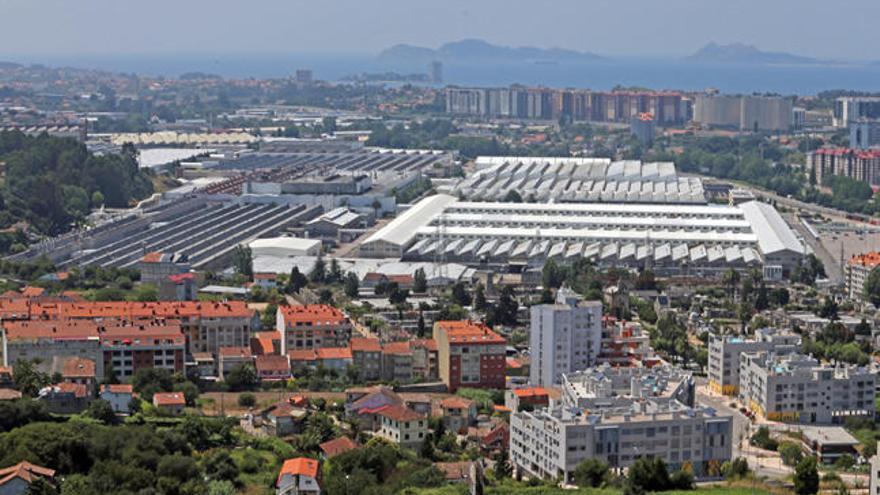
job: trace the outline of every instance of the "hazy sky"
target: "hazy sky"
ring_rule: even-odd
[[[101,54],[337,52],[376,52],[397,42],[433,46],[467,37],[482,38],[496,43],[514,45],[558,46],[610,55],[685,55],[712,40],[723,43],[742,41],[764,49],[827,58],[880,60],[880,31],[875,27],[880,15],[880,0],[402,0],[0,0],[0,53],[23,55],[73,54]]]

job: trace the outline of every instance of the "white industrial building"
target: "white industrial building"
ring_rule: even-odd
[[[276,237],[253,240],[249,244],[253,257],[262,256],[287,257],[302,256],[318,256],[321,251],[322,243],[320,239],[313,239],[290,237]]]
[[[398,257],[415,260],[446,260],[469,264],[524,264],[539,266],[550,258],[565,259],[588,258],[600,265],[615,266],[650,267],[660,273],[671,271],[705,273],[727,269],[774,265],[787,271],[795,267],[805,253],[805,248],[773,206],[751,201],[737,206],[715,205],[625,203],[517,203],[461,201],[450,195],[438,194],[422,200],[366,239],[359,249],[363,257]]]
[[[673,162],[644,163],[633,160],[613,162],[606,158],[495,157],[479,157],[476,161],[477,171],[453,187],[450,192],[457,196],[476,201],[502,201],[509,193],[516,192],[527,201],[651,203],[665,203],[706,204],[702,181],[698,178],[678,177]]]

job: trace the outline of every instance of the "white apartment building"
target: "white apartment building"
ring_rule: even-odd
[[[616,398],[644,399],[651,398],[672,398],[689,407],[693,407],[695,398],[695,384],[692,374],[680,368],[666,364],[652,367],[616,367],[606,364],[574,373],[563,375],[561,385],[563,402],[567,404],[585,408],[601,399]]]
[[[586,369],[595,364],[601,347],[602,329],[602,303],[598,301],[585,301],[572,291],[564,288],[558,291],[556,303],[531,306],[530,349],[531,354],[530,375],[531,386],[552,386],[559,383],[563,374]]]
[[[752,411],[771,420],[811,424],[840,424],[848,417],[874,417],[876,374],[867,368],[845,365],[823,365],[810,356],[799,354],[778,355],[770,352],[742,353],[739,376],[740,381],[739,396]]]
[[[880,266],[880,253],[876,252],[872,252],[854,256],[847,262],[845,269],[845,277],[846,289],[848,297],[855,301],[865,301],[863,289],[865,282],[869,275],[876,267]]]
[[[570,483],[577,464],[586,459],[600,459],[613,468],[626,468],[642,457],[658,457],[664,460],[671,469],[679,469],[685,461],[692,464],[696,477],[716,476],[721,464],[732,457],[732,421],[730,416],[720,416],[711,408],[690,408],[673,399],[656,398],[644,400],[622,400],[606,399],[594,402],[589,410],[562,406],[530,412],[519,412],[512,415],[510,423],[510,459],[517,473],[542,478],[558,476]]]
[[[754,337],[749,339],[738,336],[722,336],[713,334],[709,335],[708,364],[709,388],[716,393],[733,396],[737,395],[739,389],[740,355],[744,353],[766,351],[772,351],[778,354],[795,352],[799,349],[801,342],[800,336],[772,328],[757,329]]]

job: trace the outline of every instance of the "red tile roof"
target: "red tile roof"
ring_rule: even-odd
[[[317,355],[315,351],[311,349],[301,349],[299,350],[293,350],[288,352],[288,355],[291,360],[295,362],[312,361],[317,361]]]
[[[441,321],[436,323],[439,327],[445,331],[446,337],[451,345],[486,344],[505,344],[506,340],[502,337],[483,324],[467,320],[460,321]]]
[[[271,373],[280,372],[289,372],[290,368],[290,363],[287,356],[275,355],[264,355],[256,357],[256,370],[259,372],[273,372]]]
[[[520,398],[531,397],[542,397],[546,396],[549,397],[549,392],[547,389],[540,387],[534,387],[530,388],[526,388],[516,389],[512,391],[516,396]]]
[[[349,322],[347,318],[339,309],[332,306],[323,304],[316,304],[312,305],[286,306],[280,307],[285,324],[289,326],[294,326],[298,323],[306,325],[320,326],[327,325],[341,325]]]
[[[83,398],[87,397],[88,393],[86,386],[87,385],[75,383],[63,382],[52,386],[56,391],[62,393],[69,393],[73,394],[76,398]]]
[[[62,370],[62,376],[65,378],[96,378],[96,364],[93,360],[77,357],[72,357],[65,360]]]
[[[153,404],[159,407],[168,406],[184,406],[186,403],[185,394],[182,392],[172,392],[168,393],[156,393],[153,397]]]
[[[468,399],[462,397],[454,396],[443,399],[440,403],[441,407],[445,409],[470,409],[474,404],[474,402]]]
[[[147,263],[158,263],[162,261],[163,254],[160,252],[149,252],[142,257],[142,262]]]
[[[361,446],[356,442],[347,437],[343,436],[336,439],[319,444],[320,449],[324,452],[325,456],[329,459],[343,453],[359,448]]]
[[[101,393],[106,392],[117,394],[133,394],[133,386],[130,384],[105,384],[101,386],[100,391]]]
[[[284,462],[279,474],[276,486],[281,483],[279,482],[284,474],[295,476],[304,476],[317,479],[320,465],[316,460],[303,457],[298,458],[289,459]]]
[[[383,353],[389,355],[411,355],[410,342],[408,341],[399,341],[397,342],[389,342],[384,344],[383,349]]]
[[[425,416],[402,405],[390,405],[377,412],[378,414],[393,420],[401,422],[410,422],[425,419]]]
[[[35,481],[39,477],[52,478],[56,475],[54,470],[23,461],[15,465],[0,469],[0,488],[14,479],[19,478],[23,480],[29,485]]]
[[[880,252],[871,252],[863,254],[854,256],[849,260],[848,264],[853,265],[859,265],[867,267],[875,267],[880,265]]]
[[[22,296],[29,297],[36,297],[41,296],[45,293],[45,289],[38,287],[31,286],[27,286],[21,290]]]
[[[234,358],[249,359],[254,357],[251,351],[248,347],[239,347],[236,346],[232,347],[220,347],[218,352],[220,357],[225,358]]]
[[[346,347],[340,347],[338,348],[320,348],[316,350],[316,355],[319,360],[328,360],[332,359],[336,360],[347,359],[352,360],[352,353],[350,349]]]
[[[381,352],[382,349],[380,340],[375,338],[353,337],[350,341],[350,347],[353,352]]]

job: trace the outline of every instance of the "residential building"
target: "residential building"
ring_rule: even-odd
[[[880,98],[876,97],[860,96],[853,96],[851,97],[840,97],[835,101],[832,124],[836,127],[842,129],[848,128],[851,123],[864,119],[880,119]]]
[[[505,388],[505,370],[506,340],[483,324],[470,321],[439,321],[434,324],[433,338],[437,344],[439,377],[451,392],[463,387],[470,388],[480,388],[501,389]]]
[[[284,355],[264,355],[255,357],[255,367],[258,378],[262,381],[280,381],[289,379],[291,376],[291,366],[288,356]]]
[[[403,405],[391,405],[381,409],[378,413],[380,420],[379,428],[376,432],[376,436],[383,438],[402,447],[416,449],[420,448],[429,430],[427,417],[412,410]]]
[[[186,255],[180,254],[155,252],[151,252],[144,255],[139,264],[141,275],[140,282],[154,285],[158,289],[170,276],[189,272],[191,268]]]
[[[601,349],[602,329],[602,303],[598,301],[585,301],[573,291],[564,288],[557,291],[556,303],[531,306],[530,333],[530,353],[531,365],[530,385],[535,386],[552,386],[558,384],[563,374],[585,369],[595,364]]]
[[[870,148],[880,146],[880,120],[872,119],[873,120],[863,119],[849,123],[849,143],[851,148],[864,150]]]
[[[23,461],[15,465],[0,469],[0,494],[5,495],[25,495],[29,493],[30,485],[38,479],[42,479],[48,481],[51,485],[55,486],[55,470],[39,466],[25,461]]]
[[[260,423],[264,432],[269,435],[281,437],[298,434],[303,432],[308,415],[308,411],[304,408],[295,406],[288,401],[281,401],[263,410],[259,413]]]
[[[66,358],[63,362],[60,372],[63,382],[73,384],[85,385],[87,394],[91,397],[96,393],[96,387],[97,383],[96,374],[96,363],[89,359],[75,357],[71,358]]]
[[[48,411],[55,414],[76,414],[80,413],[86,409],[94,396],[89,395],[86,385],[73,383],[62,382],[57,384],[45,387],[39,391],[38,399],[45,404]]]
[[[323,443],[322,442],[319,446],[323,458],[328,460],[336,456],[352,450],[355,450],[361,447],[357,442],[345,436],[343,436]]]
[[[799,335],[773,328],[757,329],[753,338],[746,338],[738,336],[727,336],[710,333],[708,345],[708,385],[710,390],[717,394],[735,396],[739,393],[740,381],[740,354],[764,351],[772,351],[778,354],[797,352],[801,344],[801,339]]]
[[[665,364],[650,368],[640,367],[614,367],[607,364],[577,372],[563,375],[561,390],[564,403],[587,409],[590,404],[598,400],[625,397],[635,400],[654,398],[672,399],[688,407],[693,407],[695,403],[695,383],[691,373],[680,368]]]
[[[124,321],[114,324],[108,321],[102,323],[99,335],[103,354],[103,369],[112,371],[118,379],[123,380],[130,378],[140,369],[149,368],[158,368],[167,370],[173,373],[183,373],[185,366],[186,340],[180,324],[175,320],[139,320],[128,322]]]
[[[320,462],[316,460],[303,457],[285,460],[279,473],[276,483],[276,495],[320,495],[322,491],[321,488],[321,475]]]
[[[360,428],[367,431],[374,431],[380,428],[382,421],[378,413],[390,406],[404,406],[404,400],[389,388],[380,386],[363,389],[350,389],[346,391],[347,397],[345,407],[346,415],[351,418],[359,419]]]
[[[858,460],[860,455],[859,448],[860,442],[843,427],[839,426],[799,426],[796,431],[801,434],[802,443],[806,446],[809,454],[815,456],[822,464],[833,465],[837,460],[846,455]]]
[[[440,405],[442,412],[442,420],[446,428],[446,430],[460,434],[466,433],[469,427],[476,424],[477,411],[476,402],[462,397],[453,396],[441,400]]]
[[[352,362],[358,374],[361,381],[372,381],[379,380],[382,375],[382,348],[381,341],[376,338],[353,337],[350,342],[350,347],[352,355]]]
[[[402,383],[408,383],[412,381],[413,377],[413,353],[410,347],[410,341],[386,342],[382,348],[382,379],[388,381],[396,381]]]
[[[345,373],[353,364],[353,355],[350,347],[325,347],[316,349],[316,353],[317,363],[325,369],[332,370],[341,373]]]
[[[276,329],[281,333],[281,354],[287,354],[291,351],[306,349],[317,349],[323,347],[348,347],[351,336],[352,325],[348,318],[338,309],[328,305],[318,304],[298,306],[282,306],[278,308]]]
[[[224,347],[220,348],[218,353],[219,357],[219,365],[220,377],[222,378],[236,367],[247,364],[254,365],[254,357],[251,351],[250,347],[239,346],[237,347]]]
[[[870,472],[869,491],[869,495],[880,495],[880,441],[878,441],[876,453],[870,458]]]
[[[54,361],[62,361],[68,358],[78,358],[89,359],[96,363],[96,377],[101,380],[104,376],[104,362],[97,324],[89,321],[50,321],[28,320],[9,320],[4,318],[0,334],[3,356],[2,364],[12,368],[18,360],[37,361],[36,367],[42,372],[51,373]]]
[[[868,302],[864,295],[864,284],[869,274],[880,265],[880,252],[871,252],[853,256],[847,263],[845,267],[845,281],[847,294],[850,299],[855,301]]]
[[[550,402],[550,393],[546,388],[540,387],[525,387],[523,388],[510,389],[505,392],[505,405],[511,412],[517,412],[525,409],[530,410],[549,406]]]
[[[748,95],[744,96],[701,94],[696,97],[694,107],[694,122],[706,127],[730,128],[742,131],[763,131],[782,132],[787,131],[793,126],[793,102],[791,98],[767,96]]]
[[[152,402],[154,407],[161,413],[173,416],[177,416],[181,414],[186,405],[186,400],[184,392],[160,392],[154,394]]]
[[[433,381],[438,379],[438,351],[436,342],[432,339],[415,339],[410,341],[410,348],[412,352],[412,373],[414,378],[421,379],[428,381]]]
[[[754,413],[770,420],[809,424],[841,424],[849,417],[874,418],[875,409],[876,373],[870,369],[842,364],[832,365],[822,364],[814,358],[800,354],[779,355],[767,351],[740,354],[739,396],[743,403]]]
[[[815,177],[817,185],[827,185],[829,176],[842,176],[865,182],[873,186],[880,185],[880,150],[872,149],[867,150],[848,148],[820,148],[807,154],[807,168]]]
[[[636,137],[641,145],[648,147],[653,143],[655,132],[655,124],[653,115],[644,111],[630,120],[630,131],[632,135]]]
[[[100,388],[99,398],[109,403],[114,412],[128,414],[130,411],[131,402],[134,397],[133,386],[130,384],[103,384]]]
[[[671,470],[678,469],[688,462],[698,478],[712,475],[717,476],[722,464],[731,459],[733,441],[731,416],[721,416],[712,408],[690,408],[673,399],[653,398],[636,400],[604,400],[595,402],[588,409],[566,406],[513,413],[510,420],[510,458],[516,472],[524,475],[542,478],[560,478],[566,483],[572,483],[575,468],[585,459],[597,459],[607,463],[613,469],[629,468],[638,458],[655,457],[662,459]]]
[[[602,332],[600,350],[597,360],[597,365],[606,363],[616,366],[654,366],[660,362],[660,358],[656,356],[650,345],[650,337],[638,322],[619,320],[610,316],[602,318]]]

